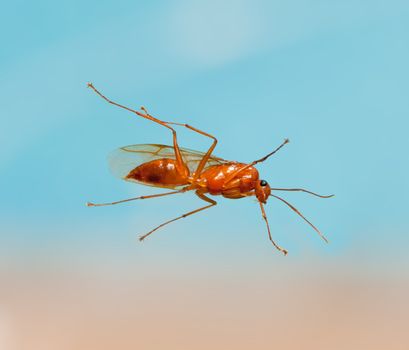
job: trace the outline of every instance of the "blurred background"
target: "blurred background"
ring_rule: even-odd
[[[408,349],[409,286],[408,155],[409,6],[407,1],[240,0],[236,1],[43,1],[31,2],[2,2],[0,78],[0,350],[77,349]],[[333,199],[320,199],[301,193],[281,193],[325,233],[331,243],[325,244],[311,228],[280,202],[271,198],[266,208],[275,240],[290,252],[285,258],[270,244],[257,202],[252,198],[233,201],[217,197],[219,206],[162,228],[141,244],[136,239],[160,223],[203,205],[192,193],[107,207],[86,208],[85,201],[105,202],[163,191],[122,181],[110,175],[105,157],[119,146],[143,143],[171,144],[171,135],[166,129],[109,105],[85,87],[89,81],[113,100],[135,108],[144,105],[154,115],[165,120],[188,123],[216,136],[220,140],[214,155],[247,163],[263,156],[289,137],[292,143],[259,167],[260,175],[274,187],[302,187],[324,194],[336,193]],[[180,146],[204,151],[211,145],[207,138],[179,129]]]

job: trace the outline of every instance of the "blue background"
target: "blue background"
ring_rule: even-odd
[[[402,276],[408,271],[408,151],[409,7],[407,1],[242,1],[169,1],[137,2],[133,1],[2,3],[3,18],[1,22],[0,89],[1,261],[6,270],[34,268],[76,271],[92,266],[103,271],[133,271],[136,275],[153,267],[179,270],[195,268],[207,275],[220,271],[239,276],[241,271],[260,271],[271,279],[271,267],[284,277],[289,266],[315,272],[323,266],[347,271],[343,278],[358,271],[360,275]],[[257,203],[251,198],[233,201],[219,197],[217,207],[180,221],[158,231],[141,245],[136,238],[158,224],[203,205],[192,193],[102,208],[86,208],[86,201],[103,202],[160,192],[155,189],[121,181],[110,175],[105,156],[120,146],[143,143],[171,143],[171,134],[166,129],[107,104],[85,86],[90,81],[111,99],[130,107],[146,106],[153,115],[166,120],[188,123],[216,136],[219,142],[214,154],[227,159],[249,162],[266,154],[288,137],[292,141],[281,152],[258,167],[261,175],[273,187],[302,187],[324,194],[336,193],[333,199],[320,199],[301,193],[281,193],[325,233],[331,243],[326,245],[311,228],[280,202],[271,198],[266,208],[275,241],[290,251],[286,259],[270,245]],[[210,144],[208,139],[179,128],[180,146],[205,151]]]

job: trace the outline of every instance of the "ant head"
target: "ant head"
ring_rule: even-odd
[[[255,194],[257,198],[260,202],[265,204],[267,200],[271,193],[271,189],[267,181],[263,180],[258,180],[256,183],[255,190]]]

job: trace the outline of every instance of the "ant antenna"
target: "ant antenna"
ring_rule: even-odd
[[[334,194],[330,195],[321,195],[311,191],[305,189],[299,188],[271,188],[272,191],[299,191],[307,193],[313,195],[317,197],[324,198],[330,198],[335,196]]]
[[[328,242],[328,241],[324,235],[319,231],[317,227],[316,227],[307,219],[306,219],[300,211],[287,201],[280,197],[273,194],[269,194],[272,196],[278,199],[287,205],[314,229],[327,244]]]

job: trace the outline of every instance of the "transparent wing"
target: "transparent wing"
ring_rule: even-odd
[[[175,154],[174,147],[166,145],[154,144],[140,144],[136,145],[131,145],[122,147],[112,152],[108,157],[109,167],[112,173],[123,180],[129,173],[132,170],[141,164],[154,160],[166,158],[175,159]],[[183,160],[187,165],[191,173],[195,171],[199,163],[205,154],[205,153],[193,150],[182,148],[180,148]],[[219,157],[211,156],[207,162],[204,168],[205,169],[211,166],[223,164],[229,162]]]

